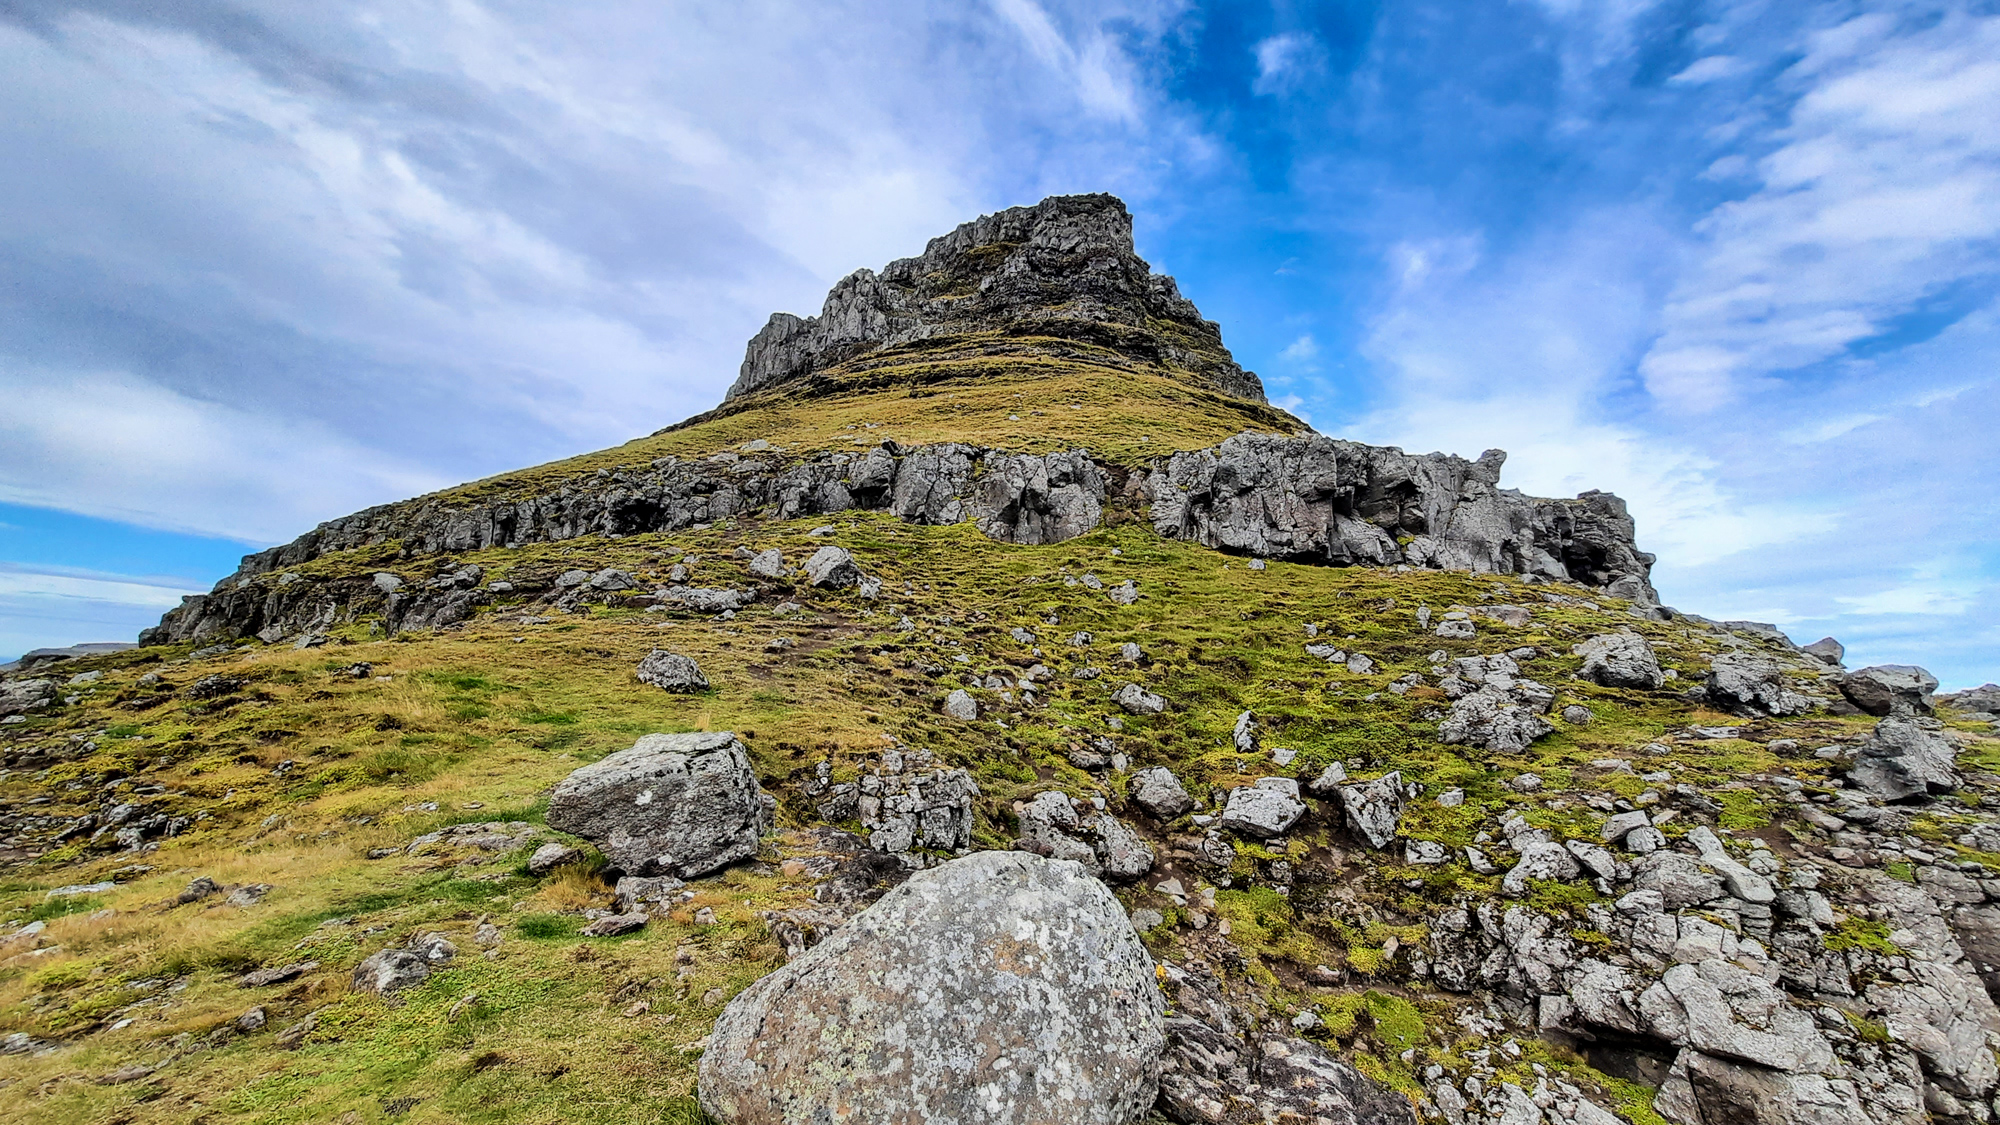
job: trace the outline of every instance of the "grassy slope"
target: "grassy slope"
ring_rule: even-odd
[[[467,868],[365,854],[455,820],[537,818],[542,793],[570,770],[654,730],[742,730],[767,785],[788,797],[787,781],[831,755],[845,772],[866,765],[888,734],[975,770],[984,793],[981,845],[1006,846],[1009,803],[1051,785],[1120,801],[1116,782],[1092,779],[1061,756],[1081,736],[1104,731],[1112,689],[1134,677],[1175,702],[1165,717],[1128,721],[1122,743],[1137,765],[1169,763],[1200,793],[1272,771],[1267,762],[1242,762],[1227,737],[1236,713],[1251,708],[1275,727],[1266,743],[1299,749],[1298,773],[1338,758],[1363,777],[1392,767],[1430,788],[1465,787],[1462,809],[1417,803],[1411,834],[1458,844],[1510,803],[1541,823],[1595,824],[1580,803],[1553,810],[1496,784],[1531,769],[1556,789],[1633,796],[1644,783],[1587,767],[1693,721],[1722,721],[1666,695],[1611,691],[1568,681],[1576,659],[1552,654],[1529,663],[1528,673],[1592,707],[1599,721],[1549,737],[1518,759],[1438,745],[1418,712],[1441,703],[1430,689],[1364,700],[1440,648],[1454,655],[1531,645],[1557,655],[1583,635],[1634,622],[1620,613],[1542,604],[1539,590],[1494,577],[1271,565],[1265,572],[1127,524],[1048,548],[997,546],[966,527],[922,528],[874,515],[841,522],[838,538],[888,583],[880,604],[798,590],[809,614],[774,618],[777,590],[730,623],[613,610],[531,626],[504,609],[447,632],[380,641],[353,625],[346,646],[299,653],[283,646],[185,664],[178,649],[119,655],[81,704],[12,731],[17,739],[94,734],[98,751],[38,778],[18,772],[0,783],[11,801],[53,791],[59,812],[115,775],[164,786],[171,806],[211,817],[142,860],[155,869],[50,921],[55,953],[0,960],[0,1028],[74,1043],[54,1056],[0,1058],[0,1121],[379,1121],[443,1121],[692,1120],[693,1050],[724,998],[782,961],[756,912],[809,901],[809,885],[762,866],[703,882],[696,902],[629,939],[577,939],[572,910],[609,901],[603,881],[579,873],[540,881],[517,874],[518,855]],[[1376,982],[1386,940],[1413,941],[1438,903],[1494,886],[1460,865],[1406,871],[1392,857],[1352,864],[1318,813],[1290,838],[1300,884],[1338,893],[1285,900],[1258,881],[1217,895],[1249,968],[1280,1005],[1316,1002],[1372,1070],[1407,1083],[1399,1050],[1419,1046],[1418,1064],[1451,1050],[1450,999]],[[672,537],[644,536],[466,556],[503,578],[511,566],[621,565],[649,577],[692,552],[698,584],[742,585],[747,577],[727,550],[738,543],[805,553],[809,524],[743,524]],[[346,971],[366,953],[426,927],[444,930],[465,950],[453,968],[396,1004],[345,992]],[[1003,711],[1008,726],[944,721],[936,704],[952,686],[1039,659],[1008,634],[1017,624],[1042,634],[1040,659],[1061,674],[1040,709]],[[1689,744],[1663,761],[1681,779],[1722,795],[1737,826],[1753,830],[1774,812],[1732,782],[1781,766],[1760,744]],[[133,857],[85,857],[57,852],[0,885],[0,916],[48,913],[45,888],[105,878]],[[1498,601],[1535,605],[1536,621],[1519,631],[1485,623],[1476,641],[1441,641],[1416,630],[1414,609]],[[137,710],[136,677],[154,669],[177,687],[224,669],[253,680],[237,704],[210,711],[176,698]],[[716,687],[703,697],[671,697],[636,683],[630,669],[655,644],[696,656]],[[273,884],[278,888],[255,908],[168,904],[193,876]],[[1302,653],[1307,621],[1382,662],[1375,675],[1355,678]],[[291,985],[248,992],[231,986],[234,972],[311,956],[326,967]],[[1678,625],[1638,624],[1689,677],[1713,639]],[[1214,956],[1214,933],[1164,927],[1152,941],[1167,956]],[[196,1049],[253,1001],[271,1006],[271,1029]],[[1129,608],[1062,579],[1090,571],[1111,582],[1136,577],[1144,596]],[[797,853],[810,812],[787,800],[769,859]],[[320,1031],[297,1053],[273,1049],[271,1031],[322,1009]],[[478,957],[469,931],[489,913],[508,933],[497,958]],[[1354,970],[1352,986],[1313,990],[1297,974],[1316,963]],[[89,1080],[133,1061],[166,1066],[140,1082],[101,1086]],[[1853,719],[1787,723],[1810,738],[1860,729]],[[1146,648],[1147,666],[1119,668],[1115,646],[1130,639]],[[1572,887],[1542,895],[1543,906],[1571,910],[1585,898]],[[355,680],[341,669],[359,659],[392,678]],[[1080,683],[1065,674],[1088,660],[1111,674]],[[1151,891],[1126,890],[1127,900],[1176,913]],[[1240,875],[1276,856],[1245,846]],[[905,666],[921,659],[950,669],[935,681]],[[706,904],[721,924],[698,928],[690,912]],[[1096,635],[1087,651],[1062,643],[1077,629]],[[796,648],[766,652],[773,635],[795,636]],[[903,612],[925,622],[915,634],[895,629]],[[1781,763],[1808,780],[1822,762]]]
[[[702,456],[761,438],[794,453],[857,448],[892,439],[907,445],[960,441],[1026,453],[1082,447],[1105,462],[1134,468],[1177,450],[1207,447],[1244,430],[1295,433],[1307,427],[1282,411],[1212,393],[1160,373],[1114,365],[1108,352],[1102,364],[1019,356],[942,360],[917,354],[902,362],[869,370],[865,382],[835,374],[828,392],[810,396],[770,391],[691,426],[664,431],[606,450],[477,481],[436,494],[450,502],[508,498],[532,494],[561,479],[602,468],[643,465],[665,456]]]

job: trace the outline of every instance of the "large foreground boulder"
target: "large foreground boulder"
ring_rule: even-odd
[[[760,836],[770,826],[774,803],[761,789],[742,742],[732,733],[649,734],[633,746],[575,771],[555,787],[547,816],[549,826],[588,839],[602,850],[615,870],[629,875],[695,877],[755,856]]]
[[[1154,966],[1118,902],[1078,864],[1017,852],[982,852],[918,873],[811,950],[736,996],[716,1023],[698,1075],[703,1110],[731,1125],[806,1125],[840,1120],[881,1125],[1135,1122],[1154,1106],[1164,1045],[1164,1001],[1155,982]]]

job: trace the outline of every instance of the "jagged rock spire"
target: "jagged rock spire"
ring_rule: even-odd
[[[1204,319],[1168,276],[1156,275],[1134,251],[1131,216],[1120,199],[1108,194],[1053,196],[1033,206],[1012,208],[976,219],[930,242],[921,256],[893,261],[880,272],[860,269],[833,286],[818,317],[776,313],[748,345],[739,378],[726,395],[728,401],[762,390],[802,382],[827,369],[893,356],[900,347],[927,342],[973,342],[986,354],[1034,353],[1053,338],[1097,345],[1132,365],[1156,368],[1210,389],[1260,403],[1265,401],[1260,380],[1234,362],[1215,323]]]

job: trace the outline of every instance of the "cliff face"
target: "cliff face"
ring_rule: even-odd
[[[1139,364],[1165,368],[1200,386],[1259,403],[1265,402],[1261,381],[1238,366],[1221,340],[1220,330],[1180,294],[1172,278],[1155,274],[1134,251],[1131,216],[1116,196],[1096,194],[1052,197],[1033,206],[1011,208],[970,222],[930,242],[921,256],[893,261],[879,273],[862,268],[834,286],[817,318],[777,313],[749,343],[738,379],[725,402],[771,388],[796,386],[833,367],[913,344],[976,336],[990,354],[1033,353],[1036,339],[1076,340],[1105,347]]]

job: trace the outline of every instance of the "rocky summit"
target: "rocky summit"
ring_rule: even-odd
[[[2000,1113],[2000,688],[1940,694],[1918,651],[1850,670],[1842,644],[1662,606],[1633,516],[1608,492],[1539,499],[1501,486],[1505,454],[1410,453],[1319,434],[1269,403],[1192,304],[1137,256],[1124,205],[1102,195],[1059,197],[972,221],[908,258],[840,281],[816,317],[773,316],[719,407],[613,448],[354,513],[255,555],[130,645],[47,650],[0,674],[0,1122],[535,1121],[1583,1125],[1973,1125]]]

